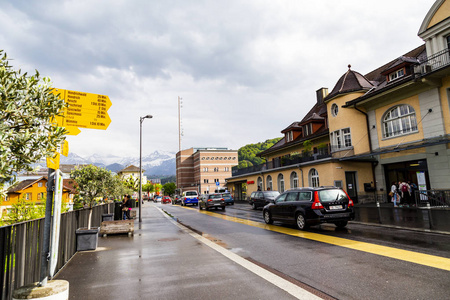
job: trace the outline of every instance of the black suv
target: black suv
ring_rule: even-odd
[[[346,226],[349,220],[353,220],[355,216],[353,208],[353,202],[344,190],[336,187],[319,187],[317,188],[301,188],[289,190],[278,196],[273,203],[268,204],[263,210],[263,216],[266,223],[271,224],[275,221],[287,223],[294,223],[301,231],[310,225],[316,225],[322,223],[334,223],[338,228],[342,228]]]
[[[277,196],[281,194],[277,191],[256,191],[251,193],[251,195],[249,199],[249,204],[253,206],[251,207],[255,210],[259,207],[263,207],[268,204],[273,202]]]

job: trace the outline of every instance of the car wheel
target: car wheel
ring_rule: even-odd
[[[257,209],[257,207],[255,203],[252,203],[252,209],[255,210]]]
[[[234,205],[234,202],[232,202],[231,205]]]
[[[349,221],[341,221],[333,223],[335,224],[337,228],[343,228],[347,226],[348,222]]]
[[[265,210],[263,215],[265,223],[269,224],[273,224],[273,218],[272,220],[271,215],[269,211],[267,210]]]
[[[205,210],[208,211],[209,211],[209,209],[206,205],[205,207]]]
[[[304,217],[303,214],[299,213],[296,217],[296,225],[298,229],[302,230],[306,228],[306,222]]]

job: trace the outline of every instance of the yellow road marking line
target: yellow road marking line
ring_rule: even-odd
[[[306,232],[294,229],[262,223],[224,215],[206,211],[199,211],[193,208],[183,207],[189,209],[196,210],[201,213],[221,219],[254,227],[260,228],[293,236],[316,241],[365,252],[387,257],[418,264],[445,270],[450,272],[450,259],[412,251],[395,248],[347,239],[308,232]]]

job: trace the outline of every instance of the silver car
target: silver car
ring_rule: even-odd
[[[225,200],[222,194],[220,193],[215,193],[213,194],[204,194],[199,197],[199,210],[206,209],[204,210],[208,210],[214,207],[217,211],[218,208],[222,208],[222,210],[225,210],[225,206],[226,206]]]

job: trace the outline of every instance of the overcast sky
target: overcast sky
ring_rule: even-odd
[[[54,87],[97,94],[108,95],[112,103],[108,113],[112,121],[107,130],[82,129],[80,135],[68,137],[70,151],[84,157],[95,154],[139,157],[139,117],[151,114],[154,118],[143,121],[143,156],[156,150],[178,152],[178,96],[183,98],[181,113],[183,133],[181,148],[202,147],[225,147],[236,150],[243,145],[281,136],[280,131],[295,121],[301,120],[316,101],[315,91],[322,87],[332,88],[350,63],[353,70],[365,74],[423,44],[417,33],[424,18],[435,0],[380,0],[376,1],[346,0],[238,1],[228,0],[194,1],[72,0],[8,1],[0,0],[0,48],[6,51],[14,67],[31,73],[36,69],[44,76],[51,78]]]

